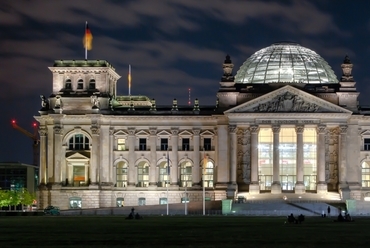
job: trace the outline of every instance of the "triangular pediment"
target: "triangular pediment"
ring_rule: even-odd
[[[170,136],[171,134],[171,133],[165,130],[160,131],[157,135],[158,136]]]
[[[128,134],[128,133],[122,130],[118,130],[118,131],[114,133],[114,136],[127,136]]]
[[[361,136],[370,136],[370,130],[365,130],[361,132]]]
[[[257,98],[225,111],[225,114],[230,113],[299,113],[345,113],[350,114],[352,112],[339,106],[329,102],[310,94],[291,86],[288,85],[271,92]]]
[[[69,161],[78,161],[76,160],[82,161],[86,161],[90,160],[90,158],[78,152],[76,152],[66,157],[66,160]]]
[[[208,130],[206,130],[199,135],[204,136],[213,136],[214,134],[214,133]]]
[[[179,136],[192,136],[192,133],[186,130],[182,131],[180,134],[179,132]]]
[[[148,136],[149,134],[149,133],[143,130],[141,130],[137,133],[135,134],[138,136]]]

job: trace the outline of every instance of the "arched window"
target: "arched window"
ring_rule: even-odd
[[[214,166],[212,162],[210,161],[206,161],[206,169],[202,168],[203,180],[204,187],[213,187],[214,170]]]
[[[138,187],[148,187],[149,183],[149,167],[148,163],[144,162],[140,162],[138,166]]]
[[[126,187],[127,185],[127,174],[128,170],[127,165],[125,162],[121,161],[122,162],[117,163],[116,168],[116,187]]]
[[[85,136],[82,134],[76,134],[70,138],[69,141],[69,145],[68,143],[69,150],[88,150],[90,149],[89,142],[89,138]]]
[[[160,163],[159,168],[159,187],[164,187],[168,186],[166,184],[170,185],[170,174],[168,168],[168,163],[167,161],[165,162]]]
[[[77,88],[78,90],[82,90],[84,88],[84,84],[82,79],[79,79],[77,83]]]
[[[367,161],[362,163],[362,187],[370,187],[370,164],[369,166],[370,161]]]
[[[192,165],[189,161],[185,161],[181,163],[180,175],[181,181],[181,187],[192,187]]]
[[[67,79],[65,83],[65,89],[68,90],[72,90],[72,86],[71,79]]]
[[[97,88],[96,87],[95,79],[91,79],[89,83],[89,90],[93,90]]]

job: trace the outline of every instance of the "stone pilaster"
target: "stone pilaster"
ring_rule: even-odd
[[[346,145],[347,140],[346,135],[347,137],[347,132],[348,126],[346,125],[341,125],[339,128],[340,133],[339,140],[340,140],[339,143],[340,147],[339,148],[340,152],[339,153],[339,186],[340,190],[343,190],[348,188],[348,184],[346,180],[347,171],[346,164],[347,157],[346,154],[347,149],[346,148],[347,143]]]
[[[111,152],[115,150],[114,146],[115,146],[114,142],[115,142],[114,132],[114,128],[110,126],[109,131],[109,166],[111,169],[109,175],[109,182],[111,182],[111,184],[115,184],[113,183],[116,182],[116,178],[113,178],[116,173],[114,171],[116,168],[113,167],[113,163],[114,163],[113,159],[114,152]]]
[[[192,185],[195,186],[200,186],[200,143],[200,129],[193,129],[193,147],[194,145],[193,160],[194,162],[192,172]]]
[[[251,152],[250,150],[251,156],[251,183],[249,187],[249,193],[252,194],[258,194],[259,192],[258,168],[258,138],[259,126],[257,125],[252,125],[254,126],[250,126],[251,140],[251,147],[250,145]]]
[[[237,162],[237,130],[238,130],[236,125],[229,125],[228,130],[229,128],[229,132],[230,142],[229,140],[230,148],[229,152],[230,156],[230,174],[229,183],[227,191],[227,197],[230,198],[235,198],[235,194],[237,190],[236,178]]]
[[[149,180],[149,187],[156,187],[156,175],[157,177],[156,170],[156,164],[157,158],[156,149],[157,133],[157,129],[155,128],[149,128],[150,138],[149,137],[150,155],[151,161],[150,161]]]
[[[129,128],[128,130],[129,136],[128,134],[129,154],[128,161],[129,159],[128,172],[128,187],[132,186],[135,187],[136,183],[136,177],[135,158],[135,128]]]
[[[281,129],[279,125],[274,125],[273,127],[272,125],[273,135],[273,183],[271,189],[271,193],[276,194],[277,194],[281,193],[280,174],[279,175],[280,171],[279,147],[280,142],[279,139],[280,129]]]
[[[325,178],[325,162],[326,164],[325,157],[325,140],[326,126],[324,125],[319,125],[317,128],[318,139],[317,140],[317,189],[317,193],[326,193],[327,191],[327,184]]]
[[[177,128],[173,128],[171,129],[172,137],[171,135],[172,145],[172,167],[170,171],[171,175],[170,174],[171,185],[176,186],[178,186],[178,139],[179,141],[178,136],[179,131]]]
[[[99,168],[98,164],[99,158],[99,152],[100,134],[100,130],[98,126],[97,125],[93,125],[91,126],[92,140],[90,168],[90,176],[89,174],[90,180],[90,186],[94,186],[98,184],[98,179],[99,175],[98,174]]]
[[[54,169],[54,184],[60,185],[62,180],[61,175],[61,168],[62,160],[64,160],[65,154],[62,154],[62,142],[63,130],[61,126],[54,126],[54,140],[55,154],[54,159],[55,157],[54,164],[55,168]]]
[[[48,183],[47,178],[47,166],[46,168],[47,155],[46,150],[47,144],[46,140],[47,136],[47,129],[45,126],[41,126],[39,127],[40,143],[40,169],[39,173],[40,183],[41,185],[45,185]]]
[[[302,125],[298,125],[295,127],[297,140],[296,142],[297,144],[296,164],[296,176],[295,193],[300,194],[305,193],[305,187],[303,181],[303,175],[304,157],[303,142],[303,138],[304,126]]]

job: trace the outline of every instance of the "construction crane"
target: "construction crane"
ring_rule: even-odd
[[[30,132],[17,125],[16,121],[12,119],[11,123],[13,128],[19,131],[28,137],[32,139],[33,143],[32,142],[33,154],[33,164],[37,166],[39,166],[39,144],[38,127],[36,123],[33,123],[33,129],[34,129],[33,133]]]

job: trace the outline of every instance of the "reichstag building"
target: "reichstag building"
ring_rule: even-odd
[[[326,61],[314,51],[294,43],[277,43],[253,53],[236,71],[229,55],[220,62],[220,83],[214,106],[202,106],[197,99],[191,105],[179,106],[175,98],[168,106],[157,106],[155,100],[145,96],[120,96],[116,94],[119,77],[112,65],[104,60],[56,60],[51,68],[53,89],[49,97],[42,96],[42,106],[36,119],[40,126],[40,175],[39,198],[40,207],[55,205],[62,209],[149,205],[200,201],[204,200],[202,192],[204,187],[206,200],[234,199],[241,194],[247,198],[264,195],[266,198],[286,194],[325,196],[329,194],[336,195],[341,200],[350,200],[360,203],[370,199],[370,111],[362,108],[358,102],[359,93],[352,75],[353,64],[346,55],[341,66],[343,74],[338,78]]]

